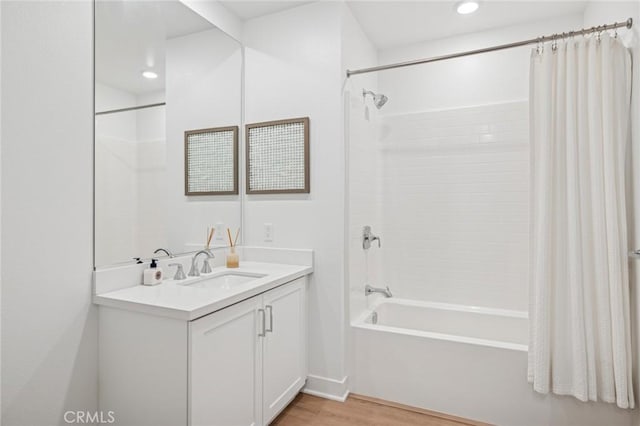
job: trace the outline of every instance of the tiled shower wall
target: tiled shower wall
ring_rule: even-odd
[[[504,103],[380,117],[382,180],[383,274],[385,283],[391,287],[396,297],[523,310],[527,310],[528,220],[528,101]]]

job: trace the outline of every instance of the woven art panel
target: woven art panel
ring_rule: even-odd
[[[187,195],[201,195],[232,194],[237,193],[237,139],[238,131],[237,127],[228,128],[209,129],[185,132],[185,173],[186,181],[185,190]]]
[[[247,193],[271,193],[308,192],[308,119],[299,119],[257,124],[247,126]]]

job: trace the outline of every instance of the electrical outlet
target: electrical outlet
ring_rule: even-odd
[[[273,242],[274,240],[274,228],[272,223],[264,223],[264,241],[267,242]]]
[[[223,224],[225,223],[219,222],[215,224],[215,232],[214,239],[217,241],[221,241],[225,240],[226,234],[227,236],[226,229]]]

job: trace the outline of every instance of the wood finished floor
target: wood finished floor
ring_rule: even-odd
[[[465,426],[469,424],[423,414],[350,397],[343,403],[300,393],[292,402],[270,425],[275,426],[411,426],[415,425],[432,426]]]

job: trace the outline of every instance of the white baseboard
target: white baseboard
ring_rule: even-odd
[[[307,394],[341,402],[344,402],[347,398],[349,394],[348,383],[348,378],[346,375],[343,379],[339,380],[313,375],[308,375],[306,384],[302,391]]]

